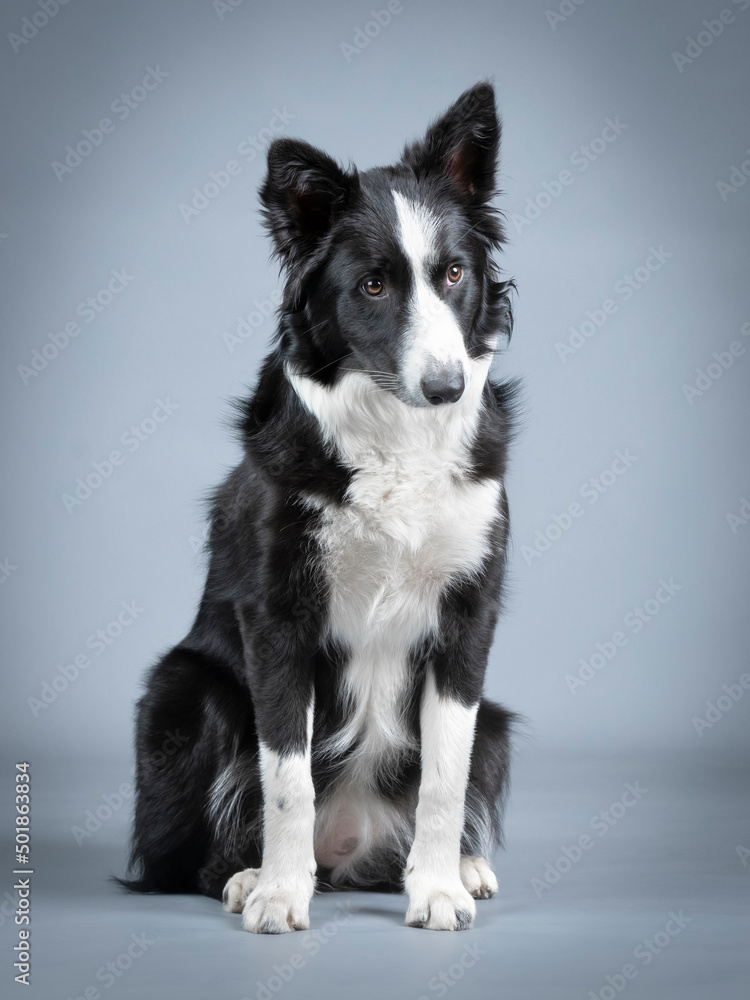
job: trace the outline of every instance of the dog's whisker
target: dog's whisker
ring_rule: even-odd
[[[342,368],[342,371],[347,371],[355,373],[379,375],[391,378],[397,379],[398,377],[395,373],[382,371],[356,368]]]
[[[323,326],[327,325],[331,320],[325,319],[318,323],[308,327],[306,327],[305,332],[307,334],[313,331],[318,329]]]
[[[351,356],[351,352],[342,356],[342,358],[335,359],[313,372],[310,377],[313,377],[332,365],[338,363],[342,361],[347,357]]]
[[[466,236],[480,225],[482,221],[476,223],[463,232],[455,242],[450,246],[446,252],[446,254],[450,252]]]

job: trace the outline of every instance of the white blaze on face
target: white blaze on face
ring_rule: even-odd
[[[465,381],[469,382],[470,366],[462,332],[453,312],[435,291],[429,277],[429,269],[437,254],[436,242],[439,222],[426,206],[408,200],[396,190],[393,194],[397,213],[399,228],[398,237],[403,251],[412,269],[414,285],[410,305],[409,327],[406,332],[405,350],[403,362],[403,378],[407,388],[415,399],[422,397],[421,380],[430,369],[446,365],[454,368],[460,365]]]

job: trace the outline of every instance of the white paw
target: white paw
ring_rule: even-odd
[[[486,860],[482,857],[466,856],[460,859],[460,872],[461,880],[466,890],[476,899],[488,899],[498,891],[497,879]]]
[[[460,882],[449,881],[445,882],[428,881],[423,879],[416,878],[407,876],[407,889],[409,896],[409,905],[406,916],[406,925],[435,930],[463,930],[472,926],[476,910],[474,898]]]
[[[260,872],[259,868],[248,868],[232,876],[225,885],[222,898],[224,911],[236,913],[242,912],[245,901],[257,884]]]
[[[242,922],[244,929],[254,933],[263,933],[276,934],[309,928],[309,903],[314,891],[314,878],[309,878],[284,884],[279,881],[264,884],[262,874],[259,883],[246,899],[242,913]]]

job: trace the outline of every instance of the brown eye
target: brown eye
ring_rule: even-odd
[[[379,279],[375,278],[371,278],[362,285],[362,289],[369,295],[373,297],[380,296],[384,290],[384,283]]]
[[[457,284],[460,280],[462,276],[462,270],[460,266],[455,264],[448,268],[447,275],[448,284],[451,285]]]

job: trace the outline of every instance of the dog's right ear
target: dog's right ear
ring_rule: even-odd
[[[268,150],[268,172],[260,192],[265,225],[274,242],[274,252],[286,268],[290,279],[299,285],[301,278],[316,263],[316,253],[338,214],[344,209],[357,180],[356,173],[347,173],[326,153],[301,140],[291,139],[278,139],[273,141]]]

